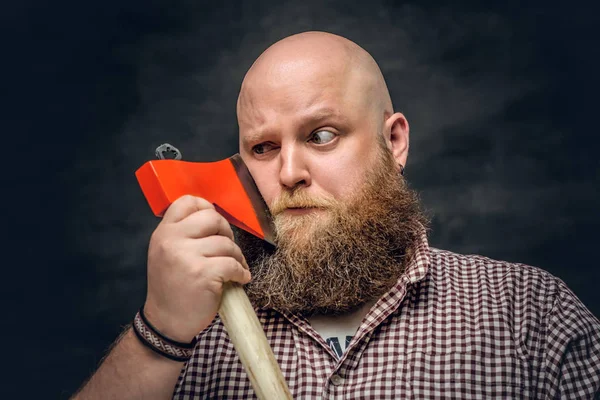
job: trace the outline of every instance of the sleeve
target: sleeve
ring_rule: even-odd
[[[557,289],[552,307],[546,316],[546,339],[544,343],[542,366],[540,383],[542,387],[538,388],[539,398],[550,399],[600,399],[600,322],[582,303],[563,281],[557,278]]]

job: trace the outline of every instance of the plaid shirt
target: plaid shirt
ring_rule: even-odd
[[[475,255],[462,255],[429,247],[424,232],[404,276],[370,310],[340,359],[304,318],[271,310],[256,311],[294,398],[343,399],[412,398],[425,399],[533,398],[538,399],[600,399],[600,323],[561,280],[536,267],[498,261]],[[254,391],[219,317],[199,335],[193,356],[184,367],[175,388],[174,399],[226,398],[237,399],[255,398]]]

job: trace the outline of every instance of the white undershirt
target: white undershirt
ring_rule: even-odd
[[[314,330],[318,332],[337,355],[340,358],[358,329],[363,319],[376,301],[367,303],[351,313],[336,316],[317,314],[307,318]]]

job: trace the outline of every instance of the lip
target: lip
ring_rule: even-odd
[[[302,215],[310,213],[319,210],[315,207],[311,207],[309,208],[286,208],[284,212],[285,213],[292,215]]]

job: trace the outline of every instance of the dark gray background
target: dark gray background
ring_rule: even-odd
[[[153,157],[154,148],[167,140],[180,148],[187,160],[214,161],[237,152],[235,101],[241,78],[254,59],[271,43],[290,34],[315,29],[341,34],[359,43],[379,61],[397,109],[405,113],[411,125],[411,148],[406,175],[434,217],[430,242],[436,247],[539,266],[564,280],[596,316],[600,314],[600,297],[596,288],[600,274],[595,257],[598,239],[600,166],[598,128],[599,53],[597,8],[581,3],[455,2],[451,5],[440,2],[348,1],[253,2],[141,1],[108,1],[96,2],[23,2],[11,4],[1,17],[3,33],[3,136],[5,140],[4,206],[3,329],[9,372],[3,388],[24,398],[43,393],[45,398],[67,397],[91,373],[107,347],[144,301],[146,244],[158,220],[152,216],[135,180],[134,170]]]

